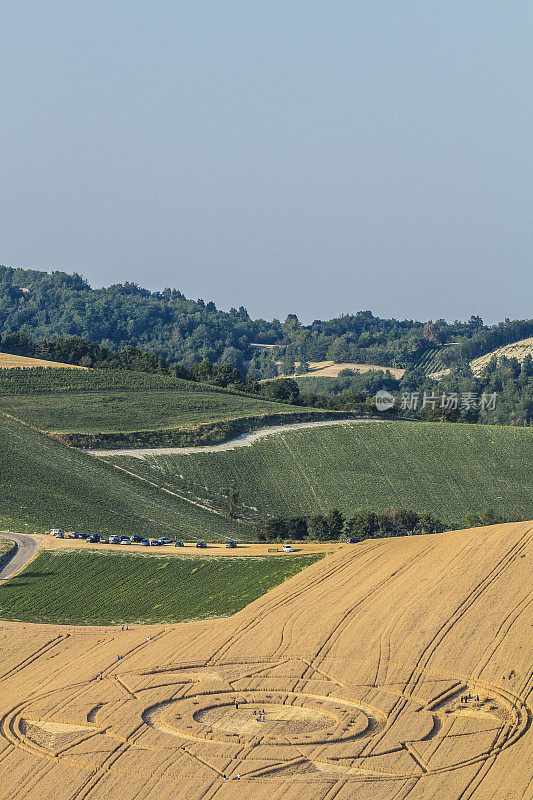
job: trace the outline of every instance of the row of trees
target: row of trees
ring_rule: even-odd
[[[295,541],[307,539],[321,541],[337,541],[345,537],[361,541],[365,539],[439,532],[446,530],[446,525],[428,513],[402,509],[396,511],[389,509],[379,513],[363,508],[356,511],[350,518],[346,518],[339,509],[332,508],[325,514],[316,514],[309,517],[276,517],[262,521],[257,527],[258,541],[281,541],[288,540]]]

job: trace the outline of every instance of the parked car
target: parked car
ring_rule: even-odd
[[[89,543],[97,543],[100,541],[100,537],[98,534],[95,534],[88,536],[86,540]]]
[[[131,545],[132,543],[132,542],[129,538],[125,537],[124,537],[120,540],[120,544],[123,545]]]
[[[50,529],[49,534],[52,535],[56,536],[61,533],[62,533],[61,529]]]
[[[121,537],[118,535],[114,535],[110,537],[110,543],[115,544],[120,544],[121,540]]]
[[[87,539],[88,534],[82,533],[78,533],[78,538],[83,540]]]
[[[355,544],[358,543],[358,539],[354,538],[355,537],[351,537],[347,539],[347,543],[351,544]]]
[[[78,539],[79,537],[78,533],[73,531],[71,532],[69,532],[66,534],[67,538],[72,539]]]
[[[183,541],[179,540],[176,540],[174,544],[175,547],[184,547],[184,545]]]
[[[103,544],[108,544],[109,542],[109,538],[107,537],[101,537],[100,539],[100,543]]]
[[[288,544],[284,544],[282,548],[283,552],[291,553],[295,551],[294,550],[292,546]]]
[[[151,540],[151,545],[154,546],[161,546],[162,543],[161,542],[159,539],[155,539]]]
[[[140,545],[145,546],[150,546],[150,540],[146,538],[143,538],[139,543]]]
[[[226,544],[226,548],[235,548],[237,547],[237,543],[233,540],[229,540]]]
[[[173,542],[173,540],[167,537],[160,537],[159,541],[164,545],[172,544]]]
[[[199,541],[196,543],[196,547],[199,548],[207,548],[207,543],[204,541]]]

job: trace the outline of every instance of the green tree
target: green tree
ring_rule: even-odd
[[[308,535],[311,540],[326,541],[329,539],[329,528],[325,516],[318,514],[309,518],[307,526]]]
[[[332,540],[336,540],[340,538],[343,532],[345,520],[339,509],[333,508],[328,511],[325,519],[328,529],[328,538]]]

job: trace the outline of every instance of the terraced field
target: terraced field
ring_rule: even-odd
[[[121,629],[0,623],[0,800],[67,800],[250,800],[530,800],[533,756],[531,648],[531,522],[441,534],[365,542],[322,559],[228,619]]]
[[[190,496],[209,500],[216,507],[224,507],[223,488],[231,484],[238,486],[243,514],[275,515],[310,514],[337,507],[347,514],[362,506],[377,510],[406,507],[420,512],[428,511],[447,522],[461,521],[465,515],[491,507],[502,512],[518,511],[527,517],[533,516],[532,447],[533,439],[531,429],[461,424],[371,421],[290,431],[266,437],[248,446],[220,452],[147,456],[140,458],[118,456],[108,460],[165,487],[188,492]]]

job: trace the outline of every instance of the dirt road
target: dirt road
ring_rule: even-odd
[[[161,455],[178,454],[182,455],[211,452],[218,452],[230,450],[244,446],[249,446],[260,439],[274,434],[301,429],[323,426],[342,425],[350,425],[380,421],[380,420],[361,419],[357,420],[347,418],[340,420],[325,420],[313,422],[298,423],[268,427],[254,432],[244,434],[232,440],[216,445],[208,445],[200,447],[172,447],[117,449],[113,450],[89,449],[84,451],[90,454],[101,457],[122,455],[140,458],[150,455]]]

